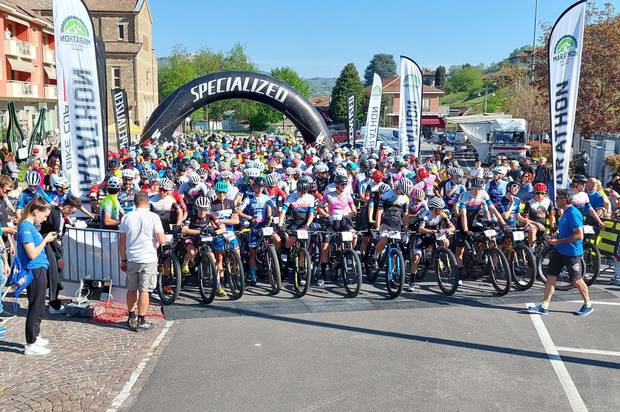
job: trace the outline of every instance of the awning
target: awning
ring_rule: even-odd
[[[7,56],[7,58],[11,66],[11,69],[17,71],[27,72],[31,73],[34,72],[34,67],[32,63]]]
[[[54,67],[44,66],[44,69],[50,79],[56,80],[56,71]]]
[[[422,118],[422,126],[430,126],[440,128],[445,128],[445,123],[443,119],[444,118]]]
[[[9,20],[25,26],[28,27],[30,27],[30,23],[26,21],[16,17],[9,14],[7,14],[7,19]]]

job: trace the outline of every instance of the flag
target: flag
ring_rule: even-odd
[[[70,179],[72,193],[77,196],[86,196],[92,185],[101,182],[105,175],[106,163],[103,130],[106,117],[102,111],[99,80],[95,49],[95,39],[92,21],[82,0],[54,0],[53,3],[58,99],[59,123],[63,173]]]
[[[364,147],[373,151],[376,148],[378,131],[380,118],[380,114],[382,94],[382,81],[380,77],[376,72],[373,76],[373,81],[371,89],[366,122],[366,132],[364,142]]]
[[[349,93],[347,96],[348,119],[347,123],[348,131],[348,140],[349,144],[354,145],[355,140],[356,120],[356,97],[355,93]]]
[[[586,8],[586,0],[581,0],[568,8],[557,20],[552,29],[548,44],[549,88],[553,159],[554,196],[557,189],[567,188],[569,167],[571,156],[580,71]]]
[[[117,88],[112,91],[112,98],[115,111],[116,131],[117,144],[116,145],[117,149],[126,148],[129,146],[130,127],[128,109],[126,90]]]
[[[419,157],[421,124],[422,98],[422,73],[418,65],[412,60],[405,56],[401,56],[400,69],[400,93],[399,128],[400,150],[400,155],[410,154]]]

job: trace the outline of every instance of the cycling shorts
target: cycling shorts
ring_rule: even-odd
[[[574,281],[582,278],[582,273],[581,256],[571,256],[563,255],[557,251],[553,251],[549,259],[548,270],[547,276],[558,276],[563,268],[566,267],[570,280]]]
[[[226,240],[222,237],[224,236],[216,236],[212,244],[212,246],[213,250],[218,252],[223,251],[226,249]],[[235,248],[239,247],[239,243],[237,239],[233,239],[235,240],[230,241],[230,247]]]

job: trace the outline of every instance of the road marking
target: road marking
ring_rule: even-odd
[[[610,356],[616,356],[620,357],[620,352],[616,351],[608,351],[592,349],[574,348],[557,346],[556,349],[561,352],[571,352],[588,354],[592,354]]]
[[[118,395],[116,396],[107,412],[114,412],[118,410],[131,394],[131,390],[144,370],[150,359],[174,322],[175,321],[167,321],[164,327],[151,346],[149,351],[136,368]]]
[[[545,350],[556,374],[566,394],[573,411],[586,411],[588,410],[576,387],[549,334],[540,315],[530,313],[530,317],[533,323]],[[532,302],[525,307],[534,306]]]
[[[607,305],[620,306],[620,303],[618,302],[597,301],[591,301],[591,304],[596,305]],[[583,300],[572,300],[570,301],[567,302],[576,303],[583,303]]]

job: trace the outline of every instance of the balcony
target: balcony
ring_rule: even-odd
[[[57,99],[57,89],[55,85],[44,85],[44,91],[45,99]]]
[[[21,98],[38,98],[38,88],[36,84],[28,82],[18,81],[7,81],[7,91],[8,97]]]
[[[35,49],[34,45],[28,42],[23,41],[15,39],[5,39],[5,54],[8,55],[20,57],[28,59],[34,59],[36,55],[35,54]]]
[[[49,48],[50,47],[44,47],[43,50],[43,62],[46,64],[50,64],[54,65],[56,63],[55,58],[55,52],[54,50]]]

